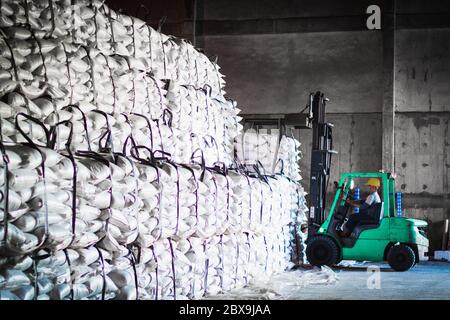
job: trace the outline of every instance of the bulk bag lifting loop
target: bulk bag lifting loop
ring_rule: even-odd
[[[66,46],[64,42],[61,43],[65,57],[66,66],[68,78],[68,84],[70,88],[70,105],[73,105],[73,98],[74,92],[71,73],[70,67],[70,63]]]
[[[49,148],[53,149],[56,143],[57,135],[57,128],[61,125],[65,125],[69,127],[69,133],[68,138],[65,145],[65,152],[68,154],[61,153],[71,161],[73,167],[72,188],[72,239],[68,247],[69,247],[74,243],[76,236],[76,225],[77,211],[76,207],[77,193],[77,182],[78,168],[73,154],[71,149],[71,145],[73,136],[73,124],[70,120],[67,120],[56,123],[51,129],[49,133]]]
[[[68,264],[70,275],[70,290],[71,300],[75,300],[73,286],[74,279],[73,278],[72,267],[69,255],[66,248],[63,251],[65,255],[67,264]]]
[[[226,219],[227,223],[229,221],[230,205],[230,185],[228,177],[228,169],[224,163],[220,161],[216,161],[210,169],[224,175],[225,179],[226,179],[227,197],[227,212]]]
[[[129,250],[127,257],[130,262],[131,262],[134,275],[134,279],[136,295],[136,299],[134,300],[139,300],[139,292],[138,279],[136,267],[136,257],[133,251],[129,248],[128,247],[128,252]]]
[[[9,204],[9,184],[8,165],[10,161],[5,149],[3,142],[2,129],[2,120],[0,116],[0,151],[2,155],[3,164],[4,168],[4,179],[5,187],[3,191],[4,201],[4,206],[3,210],[4,214],[2,221],[0,222],[4,224],[4,235],[3,239],[0,239],[1,248],[6,247],[8,230],[8,226]]]
[[[204,182],[204,177],[206,169],[206,165],[204,156],[203,151],[199,148],[197,148],[192,154],[190,160],[191,163],[200,165],[202,172],[200,176],[200,181]],[[196,162],[195,159],[200,157],[200,163]],[[200,152],[200,155],[195,156],[197,152]]]
[[[176,280],[175,263],[175,256],[172,241],[169,237],[168,239],[170,251],[172,258],[172,272],[173,280],[173,295],[175,301],[176,299]]]
[[[71,104],[61,109],[64,110],[73,111],[70,109],[75,109],[79,111],[82,117],[83,125],[86,139],[88,146],[88,151],[92,151],[89,135],[89,131],[88,129],[86,116],[79,106]]]
[[[152,245],[151,244],[150,248],[152,252],[153,258],[155,261],[155,275],[156,279],[155,288],[155,300],[158,300],[159,283],[158,276],[158,261],[157,257],[155,253],[154,246]]]
[[[112,155],[114,154],[114,145],[112,139],[112,128],[110,123],[108,119],[108,115],[104,112],[100,110],[93,110],[92,112],[98,113],[105,117],[106,124],[107,126],[107,130],[103,133],[99,139],[99,148],[98,152],[101,153],[108,153]],[[104,140],[104,144],[102,144],[103,142]]]
[[[45,251],[47,251],[47,254],[41,255],[36,254],[38,253],[32,254],[32,256],[31,257],[33,261],[33,269],[34,283],[34,287],[35,291],[34,300],[38,300],[37,299],[39,295],[39,284],[38,286],[39,274],[37,268],[37,261],[46,259],[52,256],[50,250],[46,249],[42,249]]]
[[[106,280],[105,263],[104,258],[102,253],[100,249],[96,246],[93,247],[98,251],[96,252],[98,252],[101,264],[102,277],[103,281],[102,289],[101,300],[105,300],[106,288]]]
[[[53,35],[55,28],[56,28],[55,19],[54,5],[53,0],[48,0],[48,4],[50,9],[51,19],[50,18],[52,26],[48,34],[46,34],[45,38],[51,38]]]
[[[35,248],[31,248],[24,253],[28,253],[31,252],[40,247],[47,241],[49,229],[48,215],[47,190],[45,170],[45,157],[44,153],[40,149],[40,147],[48,147],[49,132],[45,125],[37,119],[33,117],[23,113],[18,113],[15,118],[15,126],[17,130],[21,133],[28,143],[24,143],[22,144],[30,147],[36,150],[40,154],[41,158],[41,162],[39,166],[42,168],[40,173],[44,187],[44,191],[43,195],[44,199],[45,216],[44,223],[44,234],[41,240],[41,242],[36,245]],[[21,128],[19,122],[19,118],[21,116],[28,120],[37,124],[42,127],[45,133],[46,141],[46,145],[42,146],[37,145]],[[5,240],[7,235],[7,230],[5,227]]]
[[[173,116],[172,112],[168,109],[166,109],[168,108],[164,109],[162,118],[163,120],[164,125],[166,125],[171,128],[172,128]],[[166,120],[166,118],[168,115],[168,120]]]

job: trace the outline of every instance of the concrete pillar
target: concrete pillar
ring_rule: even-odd
[[[386,0],[385,5],[382,11],[383,55],[383,95],[382,118],[382,130],[383,134],[382,145],[382,169],[392,172],[395,172],[395,142],[394,138],[395,122],[395,46],[395,31],[396,19],[395,14],[396,0]]]

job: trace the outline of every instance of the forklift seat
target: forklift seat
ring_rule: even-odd
[[[365,220],[361,220],[357,226],[354,229],[351,235],[351,237],[356,238],[358,238],[361,233],[366,230],[378,228],[383,212],[383,202],[379,203],[374,204],[368,208],[368,214],[373,218]]]

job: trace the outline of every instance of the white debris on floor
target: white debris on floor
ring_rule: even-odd
[[[300,269],[288,271],[274,275],[264,281],[260,278],[250,282],[250,284],[242,288],[229,291],[228,293],[212,296],[208,296],[204,299],[217,300],[264,300],[291,299],[298,298],[301,289],[307,287],[317,285],[334,285],[338,280],[337,274],[329,267],[324,266],[321,268],[316,268],[309,270]]]

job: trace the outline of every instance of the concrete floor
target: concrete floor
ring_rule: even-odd
[[[253,283],[245,287],[214,296],[210,296],[205,299],[250,300],[314,300],[318,299],[325,300],[412,300],[420,299],[436,300],[450,300],[450,262],[437,262],[425,261],[406,272],[394,272],[387,264],[379,263],[353,263],[353,267],[346,267],[342,266],[331,269],[327,268],[321,270],[317,268],[300,268],[275,275],[261,282]],[[378,267],[379,272],[374,273],[368,272],[368,267]]]
[[[398,299],[405,299],[409,300],[418,299],[441,299],[450,300],[450,263],[446,262],[434,262],[428,261],[416,266],[408,272],[398,272],[392,271],[387,264],[369,264],[380,267],[380,289],[369,289],[367,283],[370,275],[366,267],[348,268],[335,268],[334,270],[337,274],[338,281],[333,284],[325,286],[317,285],[312,285],[299,289],[295,299],[329,299],[333,300],[346,299],[354,300],[357,299],[372,299],[376,300],[383,299],[393,300]],[[369,281],[370,283],[375,284],[375,281]]]

